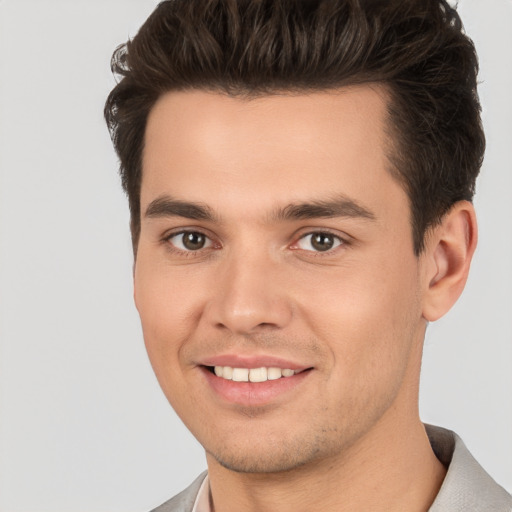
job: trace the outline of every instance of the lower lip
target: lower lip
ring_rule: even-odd
[[[258,383],[246,382],[236,382],[218,377],[205,367],[200,367],[209,385],[217,395],[227,402],[234,404],[245,406],[259,406],[266,405],[297,388],[310,374],[310,370],[303,371],[290,377],[282,377],[278,379]]]

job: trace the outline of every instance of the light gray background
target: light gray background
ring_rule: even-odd
[[[117,165],[102,118],[103,101],[113,84],[108,62],[113,49],[134,33],[156,4],[155,0],[5,0],[0,5],[0,504],[1,512],[146,511],[180,490],[205,467],[202,451],[171,410],[160,391],[148,363],[131,294],[131,258],[127,208],[116,173]],[[493,478],[512,491],[512,141],[510,124],[512,117],[512,0],[461,0],[459,9],[480,53],[484,119],[488,137],[488,150],[476,202],[480,224],[480,244],[465,294],[449,316],[428,328],[421,394],[423,420],[455,429]]]

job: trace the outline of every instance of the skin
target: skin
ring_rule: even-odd
[[[385,91],[376,87],[364,86],[303,95],[274,95],[249,100],[203,91],[171,92],[161,97],[150,113],[146,131],[141,198],[141,231],[134,274],[135,296],[150,360],[164,393],[180,417],[206,450],[214,510],[276,510],[428,510],[446,472],[433,454],[418,414],[418,386],[423,340],[427,321],[435,320],[449,309],[463,289],[476,241],[476,226],[472,205],[459,202],[427,236],[426,248],[420,257],[414,256],[408,196],[391,175],[387,156]],[[277,357],[308,370],[296,384],[266,401],[255,392],[236,403],[219,396],[205,376],[204,362],[226,354],[240,358]],[[344,204],[331,215],[288,214],[296,205]],[[203,248],[189,250],[183,243],[183,231],[207,237]],[[334,248],[322,252],[311,244],[311,233],[323,233]]]

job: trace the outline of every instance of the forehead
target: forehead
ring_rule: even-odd
[[[250,99],[197,90],[167,93],[160,98],[150,113],[146,129],[141,200],[142,208],[158,196],[167,194],[179,199],[203,201],[215,208],[249,208],[255,202],[259,208],[269,208],[284,203],[324,198],[328,195],[339,194],[384,204],[402,191],[390,174],[386,146],[387,96],[384,88],[366,85],[310,94],[264,96]]]

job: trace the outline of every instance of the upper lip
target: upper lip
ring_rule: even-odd
[[[297,371],[301,371],[311,367],[311,365],[300,364],[284,358],[268,355],[253,355],[231,354],[221,354],[209,357],[208,357],[200,361],[199,364],[203,366],[227,366],[235,368],[251,368],[272,367],[284,369],[289,369]]]

